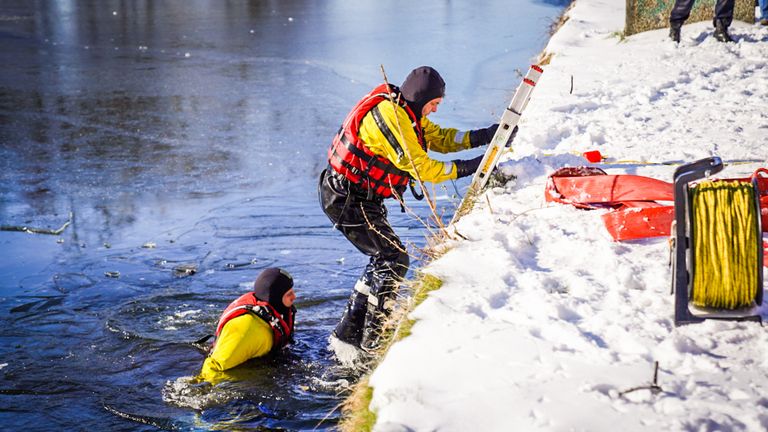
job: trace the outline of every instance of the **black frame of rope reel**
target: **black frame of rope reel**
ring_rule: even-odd
[[[691,230],[691,223],[693,216],[693,211],[689,199],[689,183],[704,178],[721,171],[724,167],[720,157],[711,157],[678,167],[674,174],[674,223],[673,242],[674,252],[672,264],[673,280],[673,293],[675,297],[675,326],[701,322],[707,319],[747,321],[762,322],[761,317],[757,311],[763,300],[763,273],[762,269],[763,257],[762,241],[758,241],[755,246],[758,250],[758,267],[756,267],[758,286],[753,307],[734,310],[722,310],[706,311],[704,315],[696,315],[689,309],[689,302],[692,297],[694,266]],[[756,195],[758,240],[762,238],[759,192],[756,179],[752,179]]]

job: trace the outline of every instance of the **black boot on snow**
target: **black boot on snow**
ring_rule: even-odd
[[[669,38],[674,42],[679,43],[681,39],[681,26],[679,25],[672,24],[670,27]]]
[[[713,35],[717,41],[722,42],[735,42],[728,33],[727,28],[722,22],[718,21],[715,24],[715,30]]]

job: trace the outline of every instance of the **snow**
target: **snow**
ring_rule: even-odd
[[[374,391],[370,408],[378,414],[375,430],[519,431],[556,430],[612,431],[663,430],[768,430],[768,332],[756,322],[714,321],[675,327],[668,240],[660,238],[621,243],[612,241],[600,220],[601,211],[587,211],[544,201],[545,176],[561,167],[589,164],[577,154],[596,149],[609,159],[598,165],[611,174],[635,174],[671,181],[676,164],[646,164],[638,162],[689,162],[714,155],[730,160],[757,160],[761,162],[728,165],[720,177],[743,177],[768,164],[768,28],[734,21],[730,31],[739,43],[723,44],[713,40],[711,23],[686,24],[679,47],[668,40],[666,30],[648,32],[620,40],[616,32],[623,30],[624,1],[578,0],[564,26],[552,37],[545,51],[553,53],[524,116],[511,154],[506,155],[501,168],[518,179],[489,191],[455,227],[468,240],[452,243],[450,251],[424,269],[445,282],[410,314],[417,320],[412,335],[393,345],[369,380]],[[621,393],[651,383],[657,361],[659,393],[644,389]]]

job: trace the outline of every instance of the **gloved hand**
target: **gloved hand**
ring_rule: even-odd
[[[511,145],[511,144],[515,138],[518,131],[518,126],[515,126],[509,138],[507,143],[507,147],[510,147]]]
[[[484,155],[482,155],[470,160],[455,160],[454,162],[456,166],[457,178],[462,178],[474,174],[477,170]]]
[[[494,124],[486,128],[475,130],[469,132],[470,140],[470,144],[472,148],[478,147],[486,144],[490,143],[496,132],[500,124]]]

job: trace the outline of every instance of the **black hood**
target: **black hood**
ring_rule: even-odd
[[[284,270],[277,268],[267,268],[257,277],[254,283],[253,291],[257,298],[270,304],[276,311],[282,315],[287,316],[289,308],[284,305],[282,301],[283,295],[293,287],[293,280],[290,274]]]
[[[422,66],[411,71],[401,86],[400,90],[403,97],[413,111],[417,118],[421,118],[423,107],[430,101],[436,98],[443,97],[445,92],[445,82],[436,70],[428,66]]]

